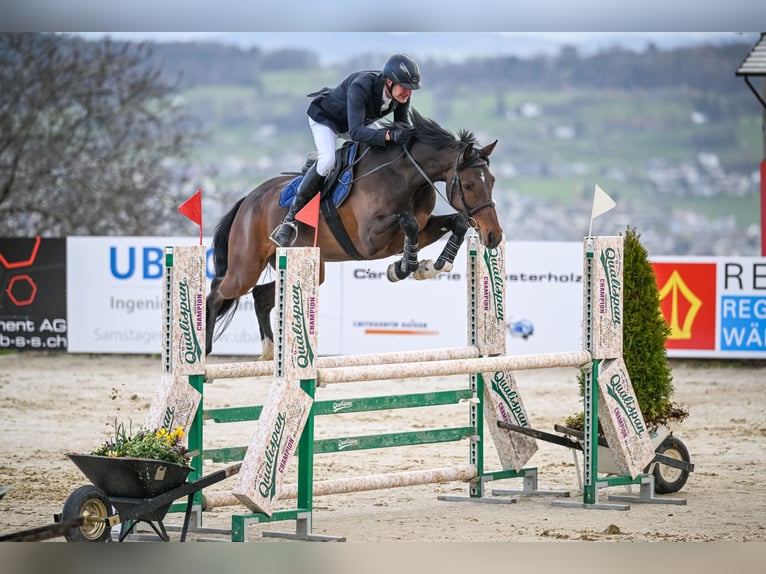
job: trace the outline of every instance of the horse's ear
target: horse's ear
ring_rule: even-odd
[[[466,161],[470,158],[473,153],[473,143],[468,143],[464,149],[463,152],[463,160]]]
[[[486,157],[489,157],[492,153],[493,152],[495,147],[499,140],[495,140],[493,143],[489,144],[483,148],[479,151],[480,155],[482,155]]]

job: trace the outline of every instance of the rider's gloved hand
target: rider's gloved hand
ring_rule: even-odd
[[[398,144],[402,142],[402,132],[399,130],[390,130],[389,133],[389,137],[390,141],[396,144]]]

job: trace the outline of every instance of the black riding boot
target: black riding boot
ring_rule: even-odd
[[[313,197],[315,193],[320,192],[324,183],[325,177],[318,174],[316,170],[316,163],[314,163],[304,176],[299,186],[292,204],[287,214],[280,225],[273,231],[270,237],[271,241],[281,247],[289,247],[294,243],[297,238],[298,230],[294,222],[295,216]]]

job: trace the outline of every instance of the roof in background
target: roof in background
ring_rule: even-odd
[[[753,47],[751,51],[741,64],[736,73],[737,76],[766,76],[766,33],[761,33],[760,39]]]
[[[757,76],[766,77],[766,32],[762,33],[760,38],[753,47],[748,55],[737,70],[735,75],[744,77],[745,82],[764,108],[766,111],[766,101],[750,81],[750,76]]]

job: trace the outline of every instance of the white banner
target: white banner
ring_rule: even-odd
[[[387,266],[398,258],[375,261],[328,263],[325,268],[325,281],[320,288],[318,349],[321,355],[354,354],[462,346],[467,345],[466,246],[461,249],[452,271],[425,282],[409,279],[393,284],[386,279]],[[196,245],[199,239],[187,237],[70,237],[67,241],[68,258],[67,289],[69,352],[83,353],[155,354],[161,351],[162,303],[162,274],[165,245]],[[509,354],[519,354],[581,350],[582,294],[582,244],[578,242],[506,242],[507,341]],[[213,345],[215,355],[260,355],[261,344],[251,296],[243,296],[231,325]],[[421,257],[436,259],[443,246],[441,242],[423,249]],[[213,277],[212,259],[207,249],[207,285]],[[272,281],[274,272],[267,272],[261,281]],[[203,242],[209,246],[212,240],[206,237]]]

